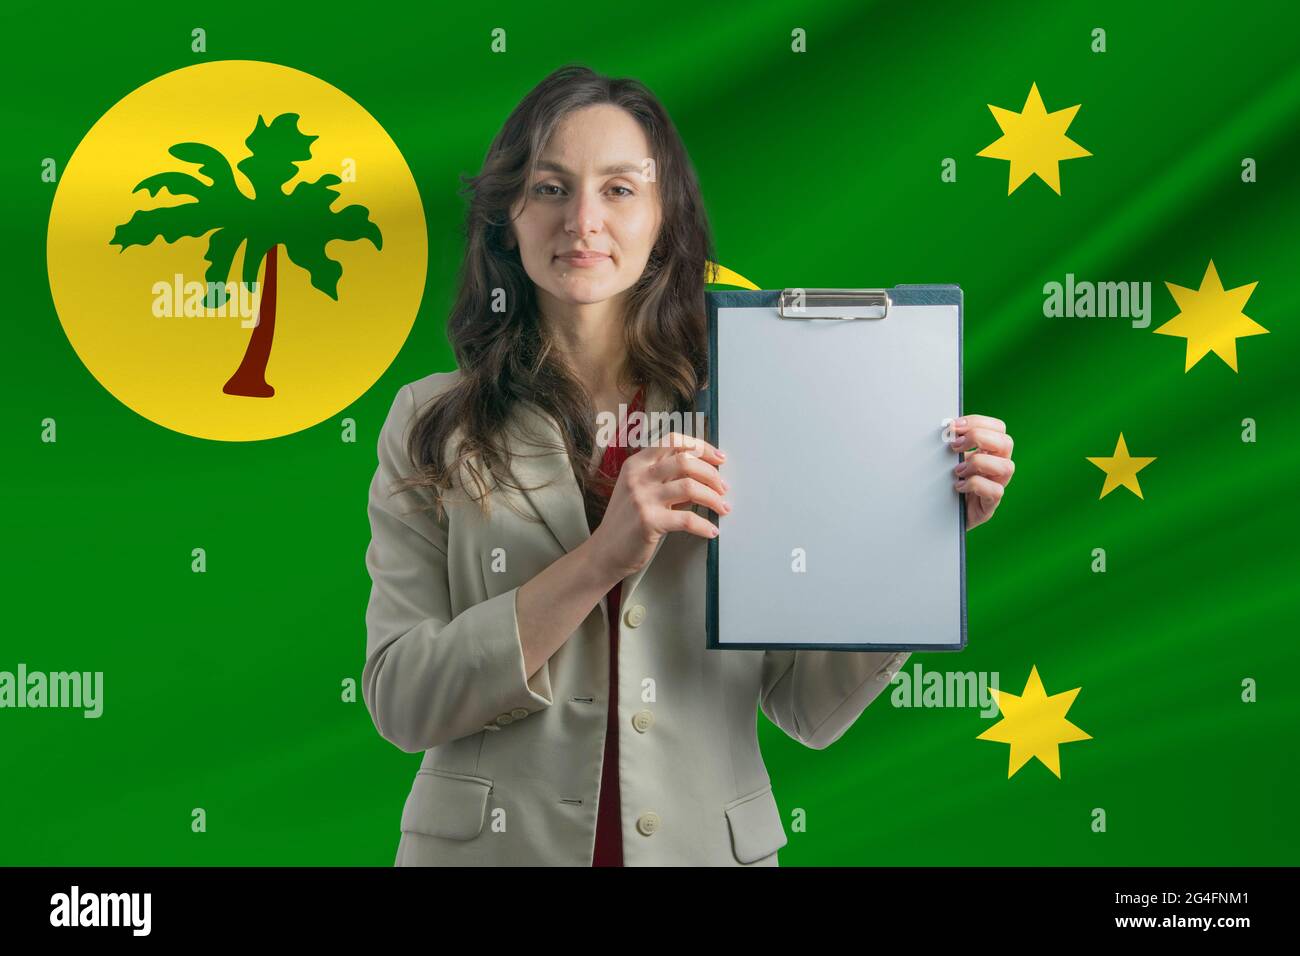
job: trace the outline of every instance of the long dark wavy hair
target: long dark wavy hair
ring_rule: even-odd
[[[503,431],[515,402],[528,399],[557,422],[589,515],[600,513],[610,482],[590,463],[596,448],[596,411],[592,400],[540,318],[534,283],[525,271],[517,245],[508,244],[510,211],[533,177],[537,160],[559,122],[570,112],[605,103],[622,108],[640,123],[650,146],[662,208],[661,229],[642,276],[630,290],[623,325],[631,380],[620,387],[657,385],[673,406],[668,411],[692,412],[698,390],[707,384],[708,354],[704,289],[713,260],[712,239],[696,175],[678,132],[657,98],[636,79],[606,77],[584,66],[567,65],[552,72],[522,99],[492,142],[478,176],[462,178],[469,201],[465,227],[465,252],[446,332],[462,375],[423,409],[410,431],[408,451],[419,472],[402,484],[432,490],[438,521],[443,520],[445,495],[457,475],[470,475],[472,487],[461,486],[487,515],[489,491],[478,463],[485,467],[498,485],[520,488],[512,476]],[[460,445],[448,456],[443,449],[457,428],[464,429]],[[504,290],[505,311],[491,308],[502,296],[494,290]]]

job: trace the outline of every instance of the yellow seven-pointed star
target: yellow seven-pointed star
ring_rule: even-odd
[[[1031,671],[1023,695],[1018,697],[990,687],[1004,718],[976,738],[1011,744],[1008,779],[1035,756],[1060,779],[1059,744],[1093,738],[1065,718],[1081,687],[1050,696],[1046,694],[1035,665]]]
[[[1153,331],[1158,334],[1185,337],[1187,341],[1185,372],[1189,370],[1211,351],[1218,355],[1233,370],[1237,372],[1236,338],[1264,334],[1269,331],[1242,313],[1243,308],[1258,282],[1228,290],[1224,289],[1211,259],[1198,291],[1165,282],[1180,310],[1178,315]]]
[[[1152,457],[1133,457],[1129,455],[1124,437],[1121,431],[1113,456],[1109,457],[1089,457],[1085,459],[1105,471],[1106,477],[1099,498],[1103,498],[1118,486],[1127,487],[1140,498],[1144,498],[1137,479],[1137,473],[1156,459]]]
[[[1018,113],[988,104],[1004,135],[980,152],[977,156],[1010,160],[1008,196],[1032,175],[1036,174],[1060,196],[1059,161],[1091,156],[1090,152],[1067,137],[1065,132],[1079,109],[1080,104],[1048,114],[1035,83],[1031,87],[1023,111]]]

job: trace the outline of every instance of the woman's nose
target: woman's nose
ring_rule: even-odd
[[[580,238],[593,233],[599,232],[603,222],[603,212],[599,198],[584,191],[576,194],[570,202],[566,219],[566,230]]]

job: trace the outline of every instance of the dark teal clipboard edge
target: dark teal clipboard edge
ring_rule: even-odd
[[[861,644],[769,643],[718,643],[718,594],[719,542],[716,537],[707,540],[706,627],[708,650],[825,650],[860,651],[962,651],[967,645],[966,509],[964,495],[959,495],[960,614],[959,640],[951,644],[866,643]],[[697,394],[696,410],[707,413],[708,441],[715,446],[719,445],[716,395],[718,386],[717,349],[717,313],[719,308],[776,308],[780,292],[775,290],[726,290],[706,293],[709,349],[709,385]],[[956,305],[958,313],[958,415],[964,414],[964,311],[962,290],[956,284],[928,284],[924,285],[900,285],[888,290],[892,302],[899,305]],[[716,522],[720,516],[710,509],[709,513]],[[963,454],[953,462],[965,459]]]

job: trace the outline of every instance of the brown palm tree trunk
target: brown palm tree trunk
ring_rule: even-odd
[[[223,387],[223,393],[252,397],[272,397],[275,389],[265,381],[265,375],[273,340],[276,310],[277,276],[277,245],[272,245],[266,254],[265,276],[259,306],[258,320],[254,328],[241,363],[234,374]]]

